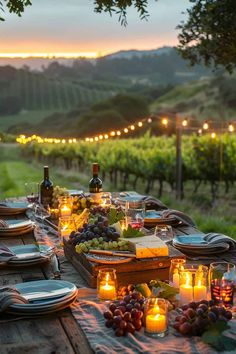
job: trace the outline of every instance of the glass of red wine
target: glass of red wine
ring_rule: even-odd
[[[39,183],[35,182],[29,182],[25,183],[26,198],[29,204],[28,207],[33,208],[34,208],[37,203],[38,203],[39,199]]]
[[[137,201],[133,200],[135,201],[127,201],[125,205],[125,214],[127,226],[129,226],[129,225],[134,229],[139,230],[144,226],[145,210],[145,203],[143,202]]]
[[[222,305],[226,307],[232,307],[233,305],[234,283],[236,278],[235,265],[231,263],[223,262],[215,262],[210,264],[209,274],[209,278],[211,293],[212,300],[214,301],[215,305]]]

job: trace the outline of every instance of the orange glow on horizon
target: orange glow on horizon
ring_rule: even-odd
[[[105,55],[105,53],[97,52],[85,52],[69,53],[63,52],[61,53],[0,53],[0,58],[9,58],[13,59],[18,58],[24,59],[29,58],[43,58],[47,59],[54,58],[68,58],[66,59],[83,57],[90,58],[97,58],[103,55]]]

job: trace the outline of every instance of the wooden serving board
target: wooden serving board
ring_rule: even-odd
[[[70,244],[64,239],[64,250],[66,258],[70,261],[79,273],[84,279],[91,288],[96,288],[97,284],[97,276],[100,269],[107,268],[115,268],[117,273],[118,285],[126,285],[129,283],[137,283],[148,282],[153,279],[168,280],[169,278],[169,271],[171,259],[178,258],[185,258],[185,256],[179,251],[170,245],[169,246],[169,256],[167,257],[150,258],[142,259],[135,259],[127,263],[115,264],[99,264],[91,261],[87,258],[86,254],[80,254],[76,253],[74,246]]]

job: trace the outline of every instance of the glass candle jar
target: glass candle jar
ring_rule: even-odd
[[[208,267],[201,265],[192,265],[191,267],[185,268],[180,270],[179,284],[180,296],[180,304],[182,305],[194,301],[207,300],[208,276]]]
[[[65,217],[61,218],[60,216],[59,221],[58,227],[59,233],[59,234],[61,241],[62,245],[63,243],[63,239],[68,239],[71,233],[71,232],[76,230],[76,226],[73,217]]]
[[[64,217],[70,217],[72,215],[73,203],[73,198],[70,196],[63,196],[58,198],[59,206],[59,216],[63,218]]]
[[[111,205],[111,193],[107,192],[105,194],[104,192],[101,196],[101,203],[100,205],[104,208],[109,208]]]
[[[116,270],[112,268],[103,268],[105,269],[100,269],[97,278],[97,293],[99,300],[104,301],[111,300],[115,300],[117,297],[117,283]]]
[[[211,297],[215,304],[216,305],[224,305],[225,307],[229,307],[233,306],[234,283],[236,276],[235,270],[235,266],[233,263],[221,262],[215,262],[210,264],[209,276],[209,280],[211,292]]]
[[[180,274],[180,270],[183,270],[185,265],[186,261],[185,259],[179,259],[175,258],[177,259],[172,259],[171,262],[170,270],[169,275],[169,279],[170,285],[171,285],[176,288],[179,288],[179,282]]]
[[[164,337],[168,332],[168,307],[167,302],[165,299],[152,297],[152,298],[147,299],[147,301],[145,305],[144,317],[145,323],[145,332],[148,336],[155,337]]]

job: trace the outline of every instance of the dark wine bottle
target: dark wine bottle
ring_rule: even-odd
[[[53,183],[50,181],[49,176],[49,170],[48,166],[44,166],[44,180],[41,182],[40,187],[40,202],[46,209],[48,206],[52,206],[53,192]]]
[[[98,177],[99,169],[99,164],[97,163],[93,163],[92,168],[92,172],[93,176],[91,180],[89,182],[89,192],[92,193],[98,193],[102,192],[102,180]]]

